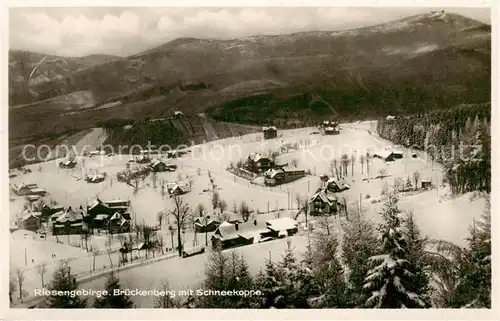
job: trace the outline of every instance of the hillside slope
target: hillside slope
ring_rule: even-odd
[[[72,96],[41,102],[25,108],[12,108],[8,119],[19,126],[10,126],[10,137],[34,136],[70,128],[89,128],[99,121],[119,116],[134,119],[169,117],[175,109],[194,115],[208,110],[209,115],[222,121],[233,121],[245,123],[273,123],[283,126],[298,119],[304,123],[331,115],[335,111],[342,117],[364,117],[381,114],[414,112],[420,110],[452,106],[462,103],[484,102],[490,100],[491,56],[491,28],[479,22],[451,13],[418,15],[375,26],[345,31],[318,31],[275,36],[257,36],[231,40],[180,38],[148,51],[124,58],[119,58],[73,70],[63,81],[50,81],[29,87],[36,92],[43,86],[46,93],[53,89],[53,96],[77,92],[85,94]],[[11,106],[18,104],[16,88],[11,86]],[[117,105],[103,105],[111,102]]]

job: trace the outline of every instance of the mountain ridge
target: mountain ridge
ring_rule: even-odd
[[[441,14],[431,13],[408,17],[388,23],[343,31],[312,31],[283,35],[246,37],[234,40],[206,40],[194,38],[180,38],[138,54],[86,66],[72,72],[62,79],[34,85],[29,89],[46,94],[47,100],[24,107],[11,109],[10,120],[21,123],[18,128],[10,128],[12,137],[22,137],[32,133],[33,129],[40,125],[32,121],[52,115],[38,132],[45,132],[54,128],[61,130],[69,126],[87,128],[99,121],[115,117],[126,117],[134,119],[157,118],[168,116],[175,110],[181,110],[186,114],[196,114],[209,109],[211,115],[225,121],[231,121],[230,113],[242,113],[233,120],[247,123],[251,120],[288,119],[295,117],[326,117],[327,109],[319,108],[316,112],[307,105],[299,106],[301,95],[319,95],[345,117],[382,113],[409,112],[431,108],[444,108],[464,102],[483,102],[489,99],[491,72],[491,28],[480,22],[454,14]],[[274,109],[262,114],[263,106],[249,105],[235,112],[222,106],[226,103],[264,94],[271,95]],[[52,124],[53,115],[59,115],[61,124]],[[15,93],[19,93],[19,87],[10,86],[11,92]],[[16,99],[10,95],[10,106],[15,105]]]

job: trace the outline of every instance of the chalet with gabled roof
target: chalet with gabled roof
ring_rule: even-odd
[[[163,172],[168,170],[168,167],[163,161],[156,159],[152,161],[149,166],[153,172]]]
[[[331,192],[336,193],[351,189],[349,185],[339,181],[333,177],[332,177],[328,179],[326,183],[326,188],[328,192]]]
[[[316,193],[310,198],[308,206],[309,206],[309,213],[314,216],[318,215],[333,215],[337,213],[340,206],[341,205],[338,199],[334,195],[327,193],[326,189],[322,189]]]
[[[261,173],[266,171],[274,167],[275,163],[270,159],[266,157],[262,157],[259,153],[253,153],[248,156],[246,166],[248,170],[254,173]]]
[[[263,127],[262,130],[264,135],[264,139],[272,139],[277,137],[277,129],[275,126],[271,126],[269,127]]]
[[[299,179],[305,177],[305,171],[297,168],[286,165],[287,166],[282,166],[271,169],[265,172],[264,176],[265,180],[265,185],[270,186],[274,186],[283,184],[291,182]]]
[[[272,234],[272,231],[267,227],[265,223],[255,220],[251,222],[231,224],[222,224],[217,228],[212,237],[212,246],[224,249],[256,243],[261,238]]]
[[[195,219],[194,223],[195,229],[197,233],[203,233],[215,231],[220,224],[216,217],[206,216],[202,217],[199,217]]]

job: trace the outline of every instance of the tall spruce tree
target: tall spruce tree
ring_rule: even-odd
[[[70,267],[67,262],[62,262],[58,268],[53,274],[53,279],[48,288],[51,291],[57,291],[55,295],[48,296],[40,305],[44,308],[62,309],[81,308],[86,308],[87,304],[87,300],[74,295],[78,287],[74,275],[72,275]]]
[[[211,254],[205,270],[205,279],[203,284],[203,288],[215,291],[232,290],[247,290],[252,289],[253,281],[248,270],[248,266],[244,259],[233,252],[229,255],[225,254],[218,248],[214,248]],[[197,306],[204,308],[249,308],[252,304],[251,298],[239,296],[219,296],[213,295],[201,297]]]
[[[255,283],[262,286],[261,290],[263,294],[263,298],[260,308],[311,308],[310,301],[314,286],[314,279],[312,271],[304,262],[298,262],[293,252],[293,247],[288,239],[286,252],[281,261],[277,263],[273,263],[270,259],[266,261],[266,269],[264,279],[260,279]]]
[[[111,273],[108,277],[105,286],[105,290],[107,291],[107,295],[102,296],[95,299],[94,304],[94,308],[102,308],[119,309],[134,308],[134,304],[130,298],[122,293],[115,293],[115,290],[120,291],[121,287],[118,277],[116,277],[115,273]]]
[[[337,236],[320,233],[314,236],[313,247],[310,260],[308,261],[309,265],[313,272],[314,281],[308,290],[310,294],[313,298],[309,301],[314,308],[344,308],[353,307],[343,268],[338,257],[339,247]]]
[[[459,270],[457,286],[451,298],[448,303],[449,306],[457,308],[491,308],[491,223],[490,200],[488,196],[486,199],[486,207],[481,219],[470,227],[468,240],[468,247],[465,251],[466,260],[462,260]]]
[[[414,286],[413,290],[425,303],[427,308],[431,306],[431,297],[430,299],[431,289],[430,282],[431,274],[428,268],[426,258],[427,253],[425,248],[428,241],[428,237],[422,237],[419,229],[415,221],[413,212],[409,211],[403,219],[402,222],[402,229],[406,242],[406,260],[411,263],[409,269],[415,276],[412,283]]]
[[[400,211],[398,207],[398,197],[392,192],[388,197],[382,213],[383,222],[379,228],[382,238],[382,248],[383,254],[370,257],[369,261],[376,262],[380,264],[369,271],[365,281],[364,289],[371,292],[371,296],[366,300],[365,304],[367,307],[382,308],[422,308],[426,307],[426,302],[414,291],[417,288],[415,276],[411,271],[412,267],[411,263],[406,259],[407,249],[407,243],[403,234],[401,226]]]
[[[347,268],[349,286],[353,294],[352,302],[358,307],[362,307],[368,296],[363,292],[364,280],[368,272],[373,265],[369,260],[370,257],[378,253],[379,243],[377,238],[375,225],[371,221],[367,220],[364,214],[364,210],[358,206],[350,207],[350,219],[349,224],[343,224],[342,256],[341,257],[343,265]]]

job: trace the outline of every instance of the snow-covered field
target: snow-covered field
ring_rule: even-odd
[[[135,195],[132,186],[116,181],[116,173],[123,170],[131,157],[126,155],[86,157],[79,157],[76,169],[60,169],[55,161],[32,165],[32,172],[12,178],[10,182],[16,184],[34,182],[48,191],[47,199],[52,199],[63,206],[84,207],[98,197],[103,200],[126,199],[131,200],[133,220],[156,225],[157,212],[172,209],[172,201],[168,196],[162,197],[159,181],[174,182],[180,178],[193,181],[192,191],[182,197],[193,208],[202,203],[211,212],[211,193],[203,190],[210,190],[209,170],[223,200],[227,201],[228,211],[245,200],[255,212],[297,209],[297,196],[304,198],[311,196],[320,185],[320,174],[333,175],[330,166],[332,158],[340,158],[342,153],[365,154],[367,150],[372,151],[392,145],[375,134],[375,122],[342,124],[341,135],[327,136],[312,134],[317,128],[306,128],[280,131],[277,139],[261,141],[262,134],[251,134],[240,137],[229,138],[191,147],[191,152],[178,159],[168,160],[179,166],[176,172],[158,173],[156,190],[151,176],[139,184],[139,190]],[[444,239],[462,246],[467,235],[467,228],[483,211],[484,201],[480,199],[471,200],[469,194],[453,199],[447,198],[447,188],[436,189],[410,196],[401,196],[401,208],[414,211],[416,219],[423,233],[433,238]],[[346,182],[352,188],[342,193],[348,203],[361,200],[369,216],[376,220],[382,204],[370,202],[379,197],[384,185],[392,186],[396,178],[411,179],[413,172],[418,171],[421,179],[430,179],[435,183],[441,183],[441,166],[426,161],[425,156],[420,153],[418,158],[412,158],[407,152],[404,158],[388,163],[370,158],[369,175],[365,164],[362,170],[360,161],[356,161],[353,168],[349,164]],[[42,262],[53,262],[65,258],[73,258],[71,265],[75,273],[88,271],[92,263],[92,257],[82,249],[64,244],[56,244],[51,237],[47,240],[33,239],[33,234],[18,231],[11,234],[10,255],[11,269],[18,267],[29,270],[25,286],[28,291],[40,285],[40,278],[32,266]],[[270,151],[276,151],[284,144],[293,145],[297,143],[303,146],[299,151],[293,149],[277,157],[280,163],[296,161],[299,167],[310,171],[312,175],[288,184],[271,188],[256,185],[225,170],[229,165],[245,158],[254,151],[266,154]],[[122,272],[120,276],[125,286],[147,288],[156,287],[162,278],[167,278],[171,286],[180,288],[197,283],[202,278],[203,267],[207,254],[187,259],[172,259]],[[284,245],[280,240],[238,249],[245,257],[254,270],[261,266],[270,249],[277,254]],[[107,179],[101,184],[89,184],[82,179],[86,171],[107,172]],[[11,194],[10,217],[12,222],[23,207],[24,199]],[[96,258],[96,268],[110,264],[106,254]],[[383,171],[388,177],[382,179],[373,179]],[[299,251],[306,246],[299,241],[295,250]],[[170,235],[164,235],[166,245],[170,245]],[[93,281],[92,287],[101,286],[102,281]],[[25,267],[24,248],[27,252],[28,261]],[[45,280],[49,281],[51,272],[47,272]],[[166,221],[163,226],[164,231],[170,222]],[[94,242],[100,243],[104,242],[97,237]],[[51,258],[53,253],[57,253],[57,259]],[[71,243],[80,243],[76,237]],[[65,243],[66,239],[63,235],[60,240]]]

